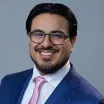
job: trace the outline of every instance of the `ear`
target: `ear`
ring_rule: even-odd
[[[70,40],[72,45],[71,52],[73,52],[73,48],[75,43],[76,43],[76,36],[72,37]]]
[[[27,34],[27,36],[29,44],[30,44],[31,40],[30,38],[30,34]]]
[[[30,42],[31,38],[30,40],[30,34],[27,34],[27,36]]]
[[[74,46],[74,45],[76,42],[76,36],[75,36],[70,39],[72,46],[73,48]]]
[[[27,37],[30,38],[30,36],[31,35],[27,34]]]

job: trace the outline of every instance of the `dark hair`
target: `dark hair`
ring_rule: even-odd
[[[44,13],[48,13],[60,15],[64,17],[68,20],[69,24],[69,33],[71,37],[76,36],[77,36],[77,21],[75,16],[71,10],[71,9],[64,5],[59,3],[40,3],[42,4],[37,4],[30,12],[28,17],[26,21],[26,29],[28,34],[31,30],[31,24],[33,19],[38,15]]]

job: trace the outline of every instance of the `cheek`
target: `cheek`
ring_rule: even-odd
[[[65,43],[62,50],[64,55],[66,56],[70,54],[71,48],[72,47],[70,43]]]
[[[34,54],[35,52],[35,48],[36,46],[32,43],[30,41],[29,48],[30,54]]]
[[[62,60],[62,58],[66,57],[68,54],[69,53],[67,47],[66,49],[66,45],[61,45],[63,46],[59,46],[60,51],[59,54],[57,54],[56,58],[57,56],[59,60]]]

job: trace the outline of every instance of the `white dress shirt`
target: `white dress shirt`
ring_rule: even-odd
[[[41,87],[40,95],[38,100],[38,104],[44,104],[48,98],[54,90],[65,76],[67,74],[70,69],[70,65],[69,60],[64,67],[63,67],[55,73],[46,75],[41,77],[44,77],[47,81],[47,82],[43,84],[42,89]],[[34,78],[38,76],[41,76],[37,69],[35,65],[34,64],[33,74],[29,82],[26,90],[24,94],[23,98],[21,102],[21,104],[28,104],[31,98],[35,87],[35,83],[33,81]]]

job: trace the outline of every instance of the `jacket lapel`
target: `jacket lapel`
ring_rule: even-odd
[[[30,70],[27,70],[23,72],[17,74],[14,79],[11,83],[13,83],[11,89],[11,93],[12,91],[11,95],[10,100],[9,99],[10,103],[11,104],[20,104],[24,93],[26,89],[30,79],[31,79],[32,73],[33,73],[33,69],[28,69]]]
[[[69,72],[68,73],[60,83],[54,91],[47,100],[45,104],[67,104],[68,103],[69,104],[78,94],[77,89],[80,87],[79,82],[80,81],[78,75],[75,71],[73,66],[71,63],[71,67]]]
[[[17,104],[21,104],[21,101],[23,97],[25,91],[31,78],[33,73],[33,68],[32,70],[31,68],[30,73],[26,74],[28,73],[24,73],[24,77],[28,77],[27,78],[22,89],[19,97],[18,102]]]

